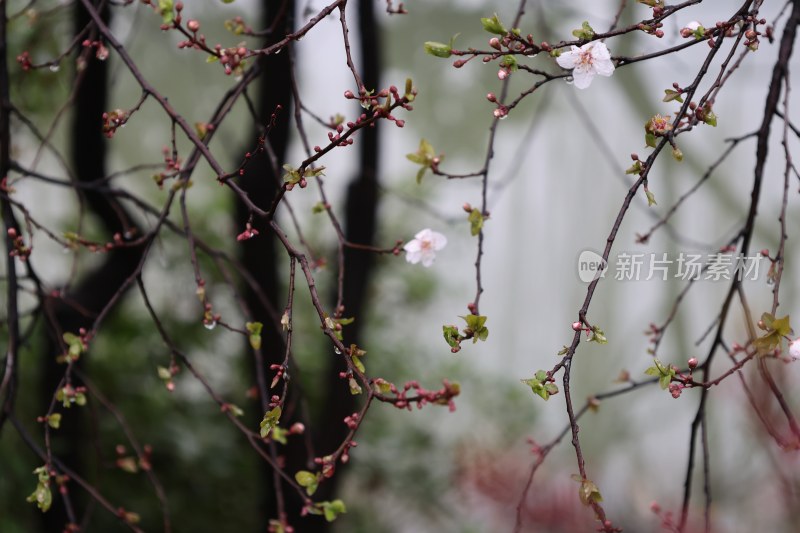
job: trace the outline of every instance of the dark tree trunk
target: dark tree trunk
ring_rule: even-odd
[[[261,322],[264,326],[262,350],[264,359],[259,369],[259,361],[253,359],[250,373],[256,383],[258,374],[269,375],[269,365],[282,363],[284,356],[283,333],[275,321],[285,306],[279,276],[281,261],[288,267],[289,259],[280,247],[279,241],[263,219],[256,218],[251,221],[259,236],[239,243],[243,265],[268,302],[268,308],[253,290],[245,287],[246,303],[252,315],[248,320]],[[258,126],[266,128],[275,114],[275,119],[266,138],[280,166],[284,162],[289,140],[291,114],[292,86],[291,59],[288,50],[279,54],[260,57],[261,77],[257,100]],[[262,152],[253,157],[239,183],[254,204],[264,209],[268,209],[280,186],[281,175],[273,167],[267,154]],[[294,0],[263,0],[262,27],[274,30],[265,47],[277,41],[291,31],[295,4]],[[265,531],[269,520],[280,518],[275,487],[276,475],[272,468],[264,463],[260,493],[257,499],[261,522],[258,531]],[[276,481],[282,484],[287,519],[293,524],[297,524],[303,504],[292,488],[282,481]],[[290,474],[307,467],[304,450],[299,446],[288,446],[286,450],[285,471]],[[242,231],[251,217],[245,204],[237,201],[237,215],[238,231]],[[267,390],[267,396],[258,398],[256,407],[263,417],[270,394]],[[261,131],[254,131],[246,150],[251,152]],[[292,421],[289,414],[286,410],[281,425],[288,428]],[[295,387],[291,386],[287,405],[293,404]]]
[[[87,274],[61,299],[49,299],[46,307],[48,330],[44,351],[44,371],[41,385],[42,397],[48,403],[64,376],[66,366],[56,363],[55,358],[61,351],[61,337],[64,332],[77,333],[80,328],[90,328],[94,319],[121,288],[124,282],[136,269],[143,253],[143,247],[120,247],[108,253],[103,264]],[[107,106],[108,83],[108,64],[88,54],[85,69],[76,73],[76,89],[71,130],[71,159],[76,181],[86,183],[101,179],[106,175],[106,141],[102,133],[102,115]],[[83,208],[101,224],[110,240],[115,233],[120,233],[124,239],[138,236],[138,229],[126,212],[116,199],[98,190],[81,189]],[[73,470],[86,476],[85,449],[88,421],[81,409],[73,409],[68,423],[59,430],[54,447],[57,456]],[[53,508],[47,513],[42,514],[45,530],[61,533],[68,519],[61,498],[54,498]],[[74,9],[74,32],[81,33],[91,21],[90,14],[78,3]],[[70,492],[77,519],[81,520],[81,511],[85,509],[87,500],[80,489]],[[97,0],[97,6],[106,6],[100,13],[107,24],[110,20],[110,12],[107,8],[107,2]],[[73,374],[72,385],[80,385],[79,381]],[[75,364],[82,365],[80,360]]]
[[[360,131],[358,139],[359,153],[359,173],[348,186],[345,210],[345,234],[348,241],[359,244],[373,245],[375,240],[378,197],[378,170],[379,126]],[[344,255],[346,269],[343,282],[343,303],[345,307],[344,316],[357,318],[354,322],[344,328],[345,344],[361,344],[364,322],[367,314],[368,292],[374,268],[374,254],[347,248]],[[322,421],[316,441],[317,451],[322,455],[330,453],[340,445],[349,430],[342,420],[356,410],[356,397],[351,394],[348,387],[339,377],[339,373],[346,370],[344,362],[339,358],[331,359],[331,366],[326,373],[325,417]],[[361,74],[366,90],[379,90],[381,50],[373,0],[359,0],[358,21],[362,62]],[[319,499],[326,500],[334,498],[341,478],[342,465],[338,465],[338,475],[322,484],[317,492]]]

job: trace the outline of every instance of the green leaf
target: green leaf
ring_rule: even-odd
[[[586,479],[581,481],[581,485],[579,491],[579,496],[582,503],[588,506],[594,503],[598,503],[604,501],[601,495],[598,486],[590,480]]]
[[[703,118],[704,116],[703,121],[707,124],[713,127],[717,127],[717,117],[715,113],[709,109],[704,113]]]
[[[671,89],[667,89],[663,92],[665,92],[665,97],[661,100],[664,102],[676,101],[682,103],[683,103],[682,93],[678,91]]]
[[[673,147],[672,152],[673,157],[676,161],[681,162],[683,159],[683,154],[681,150],[680,150],[677,146]]]
[[[505,27],[499,19],[496,12],[492,18],[481,18],[481,23],[484,30],[490,33],[505,36],[508,32]]]
[[[165,367],[161,366],[157,367],[158,376],[160,379],[165,380],[170,380],[172,377],[170,370]]]
[[[331,502],[321,502],[319,505],[322,507],[325,518],[328,522],[332,522],[341,514],[346,513],[346,507],[342,500],[337,499]]]
[[[513,72],[518,71],[518,63],[516,57],[512,55],[505,55],[499,65],[508,69]]]
[[[255,350],[260,350],[262,341],[261,332],[263,328],[263,324],[260,322],[247,322],[245,326],[250,335],[249,336],[249,340],[251,347]]]
[[[266,438],[274,427],[278,425],[282,410],[280,406],[273,407],[273,409],[266,413],[263,419],[260,424],[260,434],[262,438]]]
[[[761,317],[761,322],[763,322],[766,329],[766,333],[752,342],[758,351],[762,355],[782,346],[783,337],[793,334],[793,331],[790,325],[790,319],[789,315],[777,320],[771,313],[763,313]]]
[[[308,471],[302,470],[295,473],[295,479],[299,485],[305,488],[307,493],[309,496],[313,495],[316,491],[318,487],[319,480],[318,476]]]
[[[60,413],[53,413],[47,417],[47,422],[50,427],[54,429],[59,429],[62,416]]]
[[[485,218],[479,209],[473,208],[470,212],[468,216],[468,220],[470,223],[470,232],[472,236],[477,236],[482,230]]]
[[[165,24],[171,24],[174,19],[174,9],[173,0],[159,0],[158,4],[159,12],[162,17],[162,22]]]
[[[287,443],[287,436],[289,432],[288,430],[278,427],[274,427],[270,436],[273,441],[278,442],[284,445],[288,444]]]
[[[350,377],[348,381],[351,395],[358,395],[362,393],[363,392],[361,387],[358,383],[354,377]]]
[[[37,474],[38,480],[37,486],[33,493],[28,496],[26,501],[37,504],[37,507],[43,512],[47,512],[51,506],[52,502],[52,494],[49,487],[50,483],[50,479],[47,467],[43,466],[35,469],[32,473]]]
[[[452,47],[451,45],[438,42],[430,41],[424,42],[424,49],[427,54],[437,57],[444,58],[449,58],[451,55]]]
[[[84,350],[84,346],[83,341],[80,336],[74,334],[69,332],[65,332],[62,336],[63,340],[68,346],[68,355],[73,361],[77,360]]]
[[[659,378],[659,385],[662,390],[666,390],[671,382],[676,373],[671,365],[665,365],[657,359],[654,359],[654,366],[645,370],[645,374]]]
[[[548,381],[548,377],[547,372],[543,370],[538,370],[533,378],[519,380],[524,384],[530,387],[533,393],[539,396],[546,401],[549,400],[550,395],[557,394],[559,390],[556,384]]]
[[[640,174],[642,171],[643,167],[640,160],[636,160],[633,165],[625,171],[626,176],[627,175],[632,174]]]
[[[478,340],[485,341],[488,337],[489,331],[484,325],[488,317],[484,316],[474,315],[468,315],[459,317],[464,319],[467,324],[467,328],[473,333],[473,343],[477,343]]]
[[[584,40],[590,40],[595,36],[595,32],[588,22],[589,21],[584,21],[580,29],[574,30],[572,31],[572,35],[579,39]]]
[[[653,148],[657,147],[656,146],[656,138],[655,134],[650,132],[646,132],[645,138],[646,146]]]
[[[376,392],[383,394],[388,394],[391,390],[391,383],[381,378],[376,378],[373,383],[373,387]]]
[[[460,345],[460,341],[464,338],[460,335],[456,326],[450,325],[444,325],[443,328],[443,335],[448,345],[452,348],[458,348]]]
[[[648,202],[648,207],[652,206],[653,205],[657,205],[657,204],[654,193],[653,193],[649,190],[645,190],[646,195]]]
[[[365,350],[358,348],[356,344],[351,344],[350,349],[350,356],[352,361],[354,365],[360,372],[365,373],[365,367],[360,358],[366,355],[367,352]]]
[[[602,329],[597,326],[592,326],[591,330],[592,334],[588,342],[596,342],[599,344],[607,344],[608,342]]]

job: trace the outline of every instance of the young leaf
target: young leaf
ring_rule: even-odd
[[[255,350],[259,350],[261,347],[262,338],[261,337],[261,333],[263,326],[263,324],[259,322],[246,322],[246,329],[249,333],[249,340],[251,347]]]
[[[282,413],[282,410],[280,406],[276,406],[276,407],[266,413],[263,419],[260,424],[260,434],[262,438],[266,438],[274,427],[279,423],[279,420]]]
[[[428,41],[424,43],[424,49],[427,54],[442,58],[448,58],[451,56],[452,46],[447,44],[432,41]]]
[[[62,416],[60,413],[53,413],[47,417],[47,422],[50,427],[54,429],[59,429]]]
[[[490,33],[505,36],[508,32],[507,30],[499,19],[496,12],[492,18],[481,18],[481,22],[484,30]]]
[[[308,471],[302,470],[295,473],[295,479],[299,485],[305,488],[308,495],[310,496],[314,494],[317,490],[319,481],[318,476]]]
[[[325,519],[329,522],[333,522],[338,516],[338,515],[346,513],[346,507],[342,500],[338,499],[330,502],[326,501],[319,504],[322,508]]]

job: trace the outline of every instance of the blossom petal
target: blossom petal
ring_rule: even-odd
[[[567,69],[571,69],[575,68],[579,61],[580,57],[580,49],[576,46],[571,46],[571,51],[562,53],[561,55],[556,58],[557,64],[563,68]]]
[[[435,232],[431,232],[431,241],[434,250],[438,251],[444,248],[447,244],[447,238],[443,234]]]
[[[414,239],[405,244],[403,248],[406,252],[413,253],[421,251],[421,241],[418,239]]]
[[[789,351],[792,358],[796,359],[800,359],[800,339],[795,339],[789,346]]]
[[[573,81],[575,86],[579,89],[584,89],[589,87],[595,74],[594,70],[589,70],[577,68],[573,72]]]
[[[597,41],[586,44],[584,48],[589,49],[593,59],[596,61],[610,60],[610,53],[607,47],[604,43]]]
[[[412,264],[415,264],[419,262],[422,258],[422,253],[419,251],[408,251],[406,255],[406,261]]]
[[[615,69],[613,62],[609,59],[607,60],[599,60],[594,63],[594,69],[597,74],[603,76],[608,77],[612,75]]]

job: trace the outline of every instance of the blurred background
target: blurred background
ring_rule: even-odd
[[[332,526],[338,532],[469,532],[510,530],[533,456],[528,438],[546,444],[568,424],[561,393],[545,403],[519,381],[558,362],[557,352],[568,343],[588,286],[578,277],[578,257],[584,249],[601,252],[632,179],[624,173],[633,151],[646,158],[643,124],[655,114],[675,114],[678,104],[661,102],[665,88],[691,83],[708,52],[705,45],[619,69],[611,78],[596,78],[586,91],[556,80],[535,91],[500,124],[490,168],[481,313],[488,316],[489,339],[452,354],[442,338],[441,325],[459,323],[475,293],[476,238],[471,236],[463,204],[481,205],[479,180],[415,179],[417,167],[405,158],[425,138],[445,157],[441,169],[452,174],[482,168],[494,106],[485,100],[488,92],[500,93],[496,66],[473,61],[462,68],[424,53],[422,43],[458,36],[455,47],[486,49],[488,37],[479,20],[495,13],[509,25],[515,6],[477,1],[407,2],[408,15],[386,15],[384,1],[374,3],[381,42],[381,84],[401,87],[409,76],[418,90],[413,112],[397,113],[405,128],[381,124],[378,244],[387,248],[427,227],[444,234],[449,242],[429,270],[394,256],[377,257],[361,334],[370,373],[398,384],[414,378],[433,390],[446,378],[462,384],[455,413],[433,406],[412,413],[376,404],[361,429],[339,492],[349,511]],[[687,283],[676,278],[632,281],[614,280],[616,254],[712,254],[731,240],[743,225],[750,202],[755,140],[743,140],[713,174],[645,244],[636,244],[725,151],[728,140],[757,130],[778,45],[764,39],[725,85],[714,105],[719,127],[701,126],[677,139],[684,161],[661,155],[649,179],[658,204],[648,208],[643,191],[637,195],[615,241],[608,275],[599,284],[587,318],[604,329],[609,344],[580,343],[573,367],[573,395],[576,401],[623,386],[617,380],[623,370],[638,381],[651,364],[649,323],[662,324]],[[175,531],[255,531],[261,524],[258,508],[259,460],[187,371],[177,376],[175,393],[167,392],[155,369],[168,363],[168,355],[138,297],[127,297],[105,323],[85,362],[87,374],[125,416],[141,442],[152,445],[154,468],[165,486]],[[610,519],[627,531],[657,531],[661,525],[650,504],[680,513],[690,428],[700,394],[688,389],[678,400],[653,385],[602,403],[579,424],[589,476],[600,487]],[[757,419],[737,379],[727,379],[710,394],[709,433],[714,531],[795,531],[800,515],[800,467],[796,453],[781,451]],[[150,254],[143,276],[166,326],[216,389],[232,402],[245,407],[252,383],[241,337],[222,328],[204,329],[185,241],[165,232]],[[143,5],[114,10],[113,27],[146,76],[191,123],[206,120],[233,80],[199,54],[176,50],[177,34],[160,32],[158,17]],[[296,44],[297,85],[305,105],[323,119],[360,112],[342,93],[355,89],[345,60],[338,17],[330,16]],[[594,528],[591,510],[578,502],[574,451],[567,438],[547,458],[523,507],[527,531],[587,531]],[[140,514],[145,531],[160,530],[158,504],[143,474],[116,469],[115,445],[126,442],[115,419],[91,403],[94,474],[109,498]],[[702,337],[716,318],[730,282],[701,280],[691,288],[659,348],[659,359],[682,368],[690,357],[705,358],[710,339]],[[0,441],[0,531],[14,533],[40,530],[39,510],[23,501],[36,485],[31,471],[41,463],[7,426]],[[559,42],[586,19],[598,32],[610,27],[618,2],[530,1],[519,27],[538,41]],[[162,147],[170,143],[169,120],[149,101],[109,143],[109,171],[162,161]],[[202,162],[194,174],[189,209],[197,232],[210,243],[235,251],[233,198]],[[13,72],[12,99],[46,132],[72,87],[68,60],[58,71]],[[36,2],[40,15],[11,20],[11,56],[27,48],[38,63],[55,58],[70,40],[71,26],[55,2]],[[752,250],[777,250],[783,175],[782,122],[775,119]],[[612,55],[638,55],[681,43],[680,28],[694,19],[709,27],[735,11],[727,2],[714,2],[690,7],[667,20],[662,40],[639,32],[606,41]],[[304,388],[311,398],[325,368],[320,359],[334,356],[301,286],[295,313],[295,349]],[[321,197],[313,186],[289,195],[309,244],[330,266],[318,271],[321,293],[332,294],[336,280],[336,237],[327,218],[310,212]],[[33,178],[16,183],[17,196],[37,219],[62,232],[76,225],[80,207],[74,197]],[[77,254],[38,234],[31,262],[49,286],[56,288],[99,259],[86,251]],[[238,15],[252,19],[260,6],[255,0],[186,3],[188,12],[200,21],[209,43],[236,44],[221,22]],[[236,168],[242,151],[254,142],[246,103],[240,100],[210,145],[226,168]],[[787,222],[789,235],[778,316],[797,316],[797,181],[791,184]],[[349,178],[359,170],[354,150],[342,148],[325,157],[327,199],[340,216]],[[40,435],[38,399],[23,388],[39,378],[41,349],[35,340],[22,353],[19,416],[34,435]],[[13,135],[14,158],[47,174],[60,173],[59,163],[19,124]],[[141,91],[112,52],[109,109],[133,107]],[[209,268],[207,289],[217,310],[231,323],[245,322],[220,274]],[[166,196],[146,170],[119,177],[115,183],[160,206]],[[771,309],[772,292],[763,260],[758,278],[744,283],[753,316]],[[790,405],[799,405],[797,363],[771,367]],[[726,341],[744,343],[748,339],[742,311],[735,310],[725,328]],[[96,510],[88,531],[122,530],[114,518]],[[622,13],[622,26],[650,16],[648,7],[631,2]],[[326,2],[299,2],[296,27],[321,10]],[[697,479],[690,523],[702,524],[702,486]],[[511,97],[530,86],[531,78],[522,71],[511,76]],[[291,139],[286,160],[295,166],[306,157],[296,137]],[[327,129],[307,119],[311,144],[325,144]],[[761,13],[770,25],[783,5],[766,1]],[[557,72],[551,58],[530,59],[532,66]],[[70,131],[59,126],[52,143],[64,147]],[[730,361],[718,355],[712,375],[726,371]],[[720,67],[717,59],[700,89],[704,93]],[[9,1],[10,14],[24,8],[25,1]],[[792,107],[787,114],[796,125],[800,114]],[[790,149],[797,151],[797,137],[790,132]],[[296,241],[287,218],[280,221]]]

